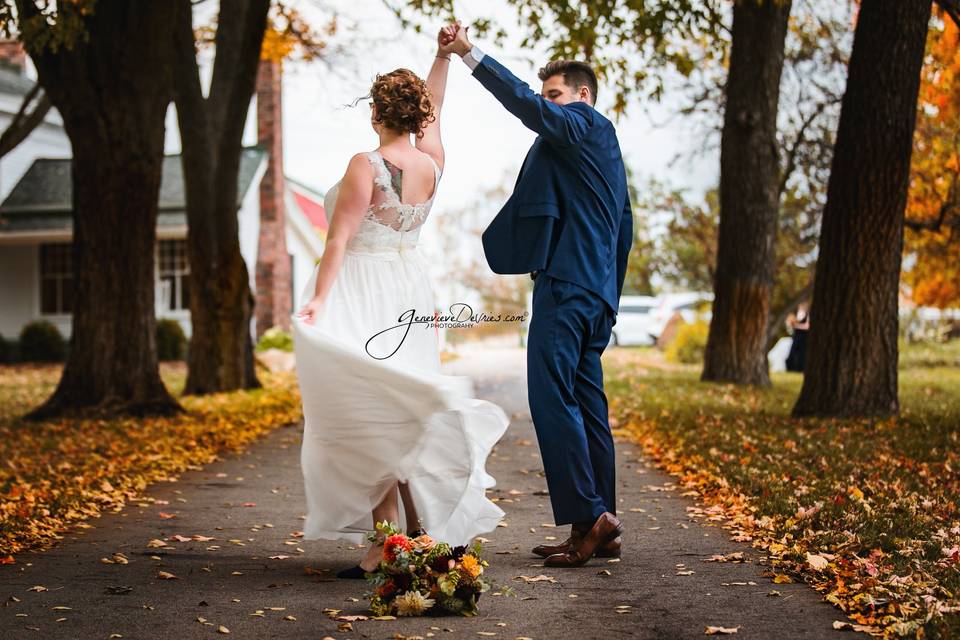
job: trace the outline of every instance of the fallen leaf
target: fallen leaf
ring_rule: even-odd
[[[172,519],[177,517],[176,514],[167,513],[162,511],[158,513],[159,517],[163,519]]]
[[[526,583],[532,583],[543,582],[556,583],[556,579],[542,574],[533,577],[529,576],[521,575],[514,578],[517,579],[522,580]]]
[[[729,628],[717,626],[707,626],[706,628],[705,635],[729,635],[738,633],[740,626]]]
[[[130,593],[133,591],[133,587],[127,586],[108,586],[105,588],[105,592],[112,595],[125,595]]]
[[[829,566],[829,561],[821,555],[808,553],[806,555],[806,561],[810,568],[816,571],[821,571],[825,569]]]
[[[157,578],[167,580],[180,579],[172,573],[164,571],[159,571],[157,574]]]
[[[220,625],[217,630],[219,633],[224,634],[229,634],[230,632],[228,628],[222,625]]]

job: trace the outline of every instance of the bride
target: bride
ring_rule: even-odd
[[[399,69],[377,77],[370,92],[371,125],[379,137],[378,149],[353,156],[341,181],[326,195],[325,206],[333,214],[323,255],[304,292],[302,309],[293,316],[296,363],[305,423],[301,457],[308,511],[304,539],[345,539],[359,544],[377,522],[399,523],[402,518],[411,534],[427,533],[453,545],[461,545],[496,527],[504,513],[484,496],[495,480],[484,471],[486,458],[510,422],[500,406],[474,398],[470,379],[441,374],[436,327],[431,324],[437,310],[425,263],[417,247],[418,236],[433,203],[444,162],[439,120],[450,58],[439,51],[425,82],[409,70]],[[341,578],[360,578],[377,566],[382,552],[380,538],[354,568],[339,572]]]

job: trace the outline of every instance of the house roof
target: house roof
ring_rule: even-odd
[[[285,176],[286,187],[294,197],[294,202],[315,229],[324,234],[328,231],[329,225],[324,203],[325,194],[289,176]]]
[[[39,158],[33,163],[0,206],[0,233],[38,231],[70,230],[72,226],[72,195],[71,158]],[[181,160],[179,155],[164,156],[159,201],[158,227],[186,225],[186,205]],[[242,149],[238,185],[237,204],[238,208],[250,188],[259,169],[267,158],[266,150],[258,145]]]
[[[8,66],[4,65],[0,65],[0,93],[24,96],[33,88],[35,82],[18,70],[12,69]]]
[[[312,226],[324,232],[328,230],[328,222],[323,204],[312,199],[295,188],[291,188],[296,204],[310,222]]]

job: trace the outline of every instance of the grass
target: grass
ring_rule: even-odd
[[[170,418],[65,419],[34,423],[23,422],[19,417],[51,394],[60,375],[60,366],[32,366],[0,367],[0,557],[0,564],[16,563],[13,553],[48,548],[72,527],[87,527],[82,521],[107,509],[119,510],[128,500],[141,499],[143,490],[154,481],[174,480],[178,474],[215,460],[221,452],[242,450],[249,442],[282,425],[299,420],[300,400],[293,374],[260,373],[263,389],[219,394],[203,397],[180,397],[187,413]],[[170,392],[180,395],[186,378],[183,365],[164,365],[160,370]]]
[[[666,365],[651,350],[613,350],[605,362],[611,410],[619,434],[636,440],[659,465],[681,478],[685,490],[696,490],[702,503],[721,508],[728,517],[725,525],[733,536],[767,550],[777,580],[804,580],[816,588],[866,630],[875,634],[940,638],[959,637],[960,623],[960,369],[942,365],[960,353],[952,346],[946,349],[910,348],[901,360],[901,417],[887,420],[843,420],[793,419],[789,415],[803,379],[798,374],[774,374],[772,388],[763,390],[699,382],[699,367]]]

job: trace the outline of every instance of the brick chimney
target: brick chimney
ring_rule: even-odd
[[[260,229],[258,255],[256,270],[256,328],[258,337],[271,327],[278,326],[286,330],[290,330],[290,315],[293,309],[291,262],[285,243],[285,219],[281,103],[281,89],[282,61],[260,60],[256,87],[258,143],[266,149],[268,157],[268,166],[260,185]]]
[[[0,67],[18,72],[18,73],[23,74],[26,68],[26,54],[22,43],[16,40],[0,40]]]

